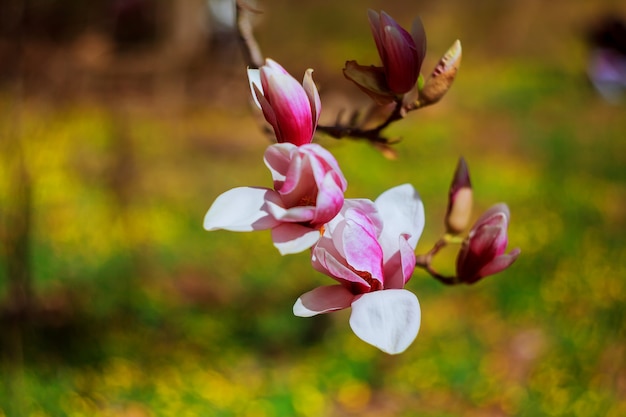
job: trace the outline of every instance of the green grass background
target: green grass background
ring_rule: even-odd
[[[604,11],[621,7],[618,2],[478,1],[471,7],[463,1],[387,2],[263,1],[265,12],[256,30],[264,53],[284,64],[297,78],[310,66],[322,93],[323,121],[329,121],[349,98],[360,105],[368,101],[340,75],[344,60],[377,63],[365,13],[366,8],[384,9],[406,27],[415,15],[421,15],[430,41],[425,74],[457,37],[463,42],[463,61],[456,82],[441,104],[413,113],[387,130],[390,137],[401,137],[397,160],[388,160],[368,144],[319,136],[317,140],[335,154],[349,183],[347,196],[373,198],[390,187],[410,181],[421,193],[428,221],[417,252],[426,252],[442,232],[448,186],[459,155],[469,163],[475,195],[475,216],[494,203],[506,201],[511,209],[510,246],[522,248],[522,255],[510,269],[473,286],[444,287],[418,269],[407,287],[420,298],[423,325],[414,344],[402,355],[390,357],[357,339],[348,328],[348,311],[309,319],[293,317],[290,309],[298,295],[330,280],[312,270],[307,253],[282,258],[271,244],[269,233],[204,232],[201,218],[217,195],[235,186],[271,184],[261,156],[268,143],[251,111],[242,62],[234,62],[233,89],[175,106],[163,99],[70,100],[59,103],[43,95],[16,100],[8,90],[1,97],[0,127],[6,136],[19,141],[33,185],[32,271],[37,299],[47,313],[17,330],[10,322],[3,323],[0,398],[0,416],[122,416],[129,417],[158,416],[413,416],[436,417],[562,416],[585,417],[626,415],[626,244],[626,112],[623,104],[607,104],[596,95],[585,78],[584,25]],[[10,207],[15,183],[10,158],[0,166],[0,207]],[[451,272],[454,253],[448,253],[437,266]],[[8,277],[2,268],[0,293],[6,298]]]

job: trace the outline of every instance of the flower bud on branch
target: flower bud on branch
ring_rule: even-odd
[[[468,226],[472,210],[473,198],[473,193],[470,180],[468,167],[464,159],[460,158],[458,163],[450,189],[449,194],[448,206],[445,218],[446,233],[456,235],[463,232]]]

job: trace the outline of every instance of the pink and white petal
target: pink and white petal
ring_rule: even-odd
[[[384,286],[385,289],[399,289],[404,288],[405,285],[411,277],[415,268],[415,254],[413,250],[404,235],[399,237],[400,243],[399,241],[400,250],[385,262],[384,267],[384,277],[385,275]]]
[[[277,141],[280,143],[284,142],[276,114],[274,110],[269,102],[255,83],[252,87],[255,95],[255,98],[261,109],[265,119],[272,127],[274,131]]]
[[[277,205],[268,205],[267,211],[274,216],[277,220],[281,222],[298,223],[309,223],[314,218],[315,214],[315,207],[311,206],[303,206],[287,208],[287,209]]]
[[[313,134],[311,107],[309,100],[301,84],[288,74],[279,74],[275,73],[267,77],[267,88],[264,94],[267,99],[270,103],[276,115],[284,141],[292,143],[299,146],[310,142]]]
[[[281,255],[298,253],[310,248],[320,239],[320,231],[316,229],[312,229],[298,224],[290,223],[283,223],[273,228],[271,234],[274,245],[279,251]]]
[[[323,177],[329,170],[338,173],[342,188],[344,192],[347,187],[347,181],[341,171],[338,163],[332,154],[327,150],[318,144],[310,143],[312,144],[307,144],[300,147],[301,152],[306,153],[312,160],[316,160],[318,164],[312,165],[314,172],[314,176],[321,181]]]
[[[267,58],[265,62],[265,66],[266,70],[268,69],[271,71],[276,71],[279,73],[287,75],[290,74],[282,66],[275,61],[269,58]]]
[[[369,283],[342,262],[346,260],[337,256],[337,253],[332,246],[327,248],[319,245],[327,244],[327,238],[322,238],[318,244],[314,248],[312,254],[312,264],[313,268],[320,272],[333,278],[339,282],[351,288],[356,293],[369,292],[371,288]]]
[[[400,289],[391,289],[364,294],[353,301],[350,325],[355,334],[364,341],[389,354],[399,354],[406,350],[415,339],[419,331],[421,320],[420,306],[417,297],[408,290]]]
[[[267,202],[276,204],[280,202],[280,196],[274,191],[266,188],[248,187],[239,187],[230,190],[218,196],[204,217],[203,225],[205,229],[209,231],[222,229],[232,231],[242,231],[265,230],[274,227],[280,223],[267,211]]]
[[[400,250],[398,237],[404,234],[408,235],[408,242],[414,250],[424,228],[425,220],[424,207],[418,192],[409,184],[404,184],[392,188],[384,192],[375,200],[375,204],[383,220],[383,229],[379,239],[384,252],[384,261],[388,260],[394,253]]]
[[[383,253],[377,239],[375,227],[368,217],[358,210],[350,209],[345,213],[345,227],[343,231],[343,250],[347,264],[357,271],[369,273],[371,277],[380,281],[383,283],[382,259]]]
[[[257,95],[254,88],[255,84],[259,90],[261,94],[263,93],[262,88],[260,70],[256,69],[248,68],[247,71],[248,78],[253,100],[258,107],[261,108],[261,106],[257,98]]]
[[[275,188],[280,188],[285,180],[290,164],[292,157],[292,153],[297,150],[296,146],[288,142],[283,143],[278,143],[268,146],[264,154],[264,160],[265,164],[271,172]]]
[[[323,224],[328,222],[334,218],[338,214],[342,207],[344,202],[344,193],[339,184],[335,180],[335,176],[329,172],[325,177],[323,182],[319,186],[316,202],[316,210],[313,223],[318,224]]]
[[[321,100],[316,86],[312,78],[313,69],[308,69],[305,73],[303,80],[303,87],[307,95],[310,102],[312,111],[313,119],[313,130],[315,130],[320,116],[321,110]]]
[[[311,317],[316,315],[349,308],[355,296],[347,289],[341,285],[333,285],[319,287],[300,296],[293,307],[293,312],[295,316],[304,317]]]
[[[367,199],[345,199],[343,208],[341,212],[345,213],[350,209],[358,210],[369,218],[373,225],[375,226],[377,237],[379,236],[383,228],[383,220],[380,215],[375,204],[371,200]]]

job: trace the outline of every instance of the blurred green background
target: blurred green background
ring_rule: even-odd
[[[388,129],[387,135],[401,138],[394,161],[367,144],[318,136],[317,140],[335,154],[349,182],[347,197],[372,197],[393,186],[410,181],[421,193],[428,221],[417,252],[426,252],[442,232],[448,187],[459,155],[469,163],[478,213],[501,200],[511,208],[510,247],[522,247],[522,257],[508,270],[473,286],[445,287],[418,269],[408,285],[422,305],[422,326],[416,342],[402,355],[390,357],[356,338],[348,327],[348,311],[307,319],[294,317],[290,309],[298,295],[330,280],[311,269],[307,253],[281,258],[267,233],[204,232],[201,219],[217,194],[236,186],[272,184],[261,157],[269,141],[251,108],[244,63],[234,37],[214,19],[208,27],[204,1],[157,2],[158,14],[148,1],[46,2],[15,1],[2,6],[0,40],[0,238],[1,353],[0,416],[122,416],[126,417],[171,416],[422,416],[429,417],[570,416],[626,416],[626,170],[626,113],[624,104],[607,103],[596,94],[586,77],[588,28],[606,13],[626,15],[626,4],[619,1],[553,1],[315,1],[259,0],[255,31],[264,54],[280,62],[298,78],[311,66],[321,91],[324,123],[331,123],[338,111],[367,106],[368,100],[340,73],[346,59],[378,64],[365,9],[385,10],[406,28],[420,14],[427,32],[429,49],[423,71],[426,75],[457,37],[463,43],[463,62],[455,83],[441,103],[411,114]],[[441,270],[452,271],[453,251],[438,261]]]

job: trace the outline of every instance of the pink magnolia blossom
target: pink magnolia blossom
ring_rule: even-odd
[[[263,160],[272,173],[274,188],[250,187],[240,187],[229,190],[218,197],[205,215],[204,228],[209,231],[214,230],[247,231],[271,229],[273,242],[281,254],[297,253],[311,247],[319,240],[322,226],[336,216],[343,205],[347,183],[337,163],[332,154],[317,144],[306,144],[299,147],[291,143],[281,143],[268,146]]]
[[[346,200],[340,213],[326,225],[324,233],[312,252],[312,263],[314,268],[338,281],[340,285],[322,286],[303,294],[296,302],[293,308],[295,316],[307,317],[351,307],[350,326],[359,338],[390,354],[402,353],[413,341],[419,330],[421,315],[419,304],[416,296],[403,288],[415,269],[415,248],[424,226],[424,209],[418,194],[411,185],[405,184],[386,191],[374,202],[364,199]]]
[[[298,146],[310,143],[315,132],[321,111],[321,103],[319,94],[312,78],[313,69],[308,69],[301,84],[294,78],[280,65],[271,59],[267,59],[266,64],[259,69],[249,69],[248,74],[255,101],[262,111],[267,122],[272,126],[279,143],[287,142]]]
[[[372,32],[383,66],[388,87],[393,92],[397,94],[404,94],[411,90],[415,85],[417,81],[426,50],[426,40],[424,30],[420,20],[416,19],[411,34],[399,25],[393,18],[383,11],[380,14],[372,10],[368,10],[368,16]]]
[[[520,253],[520,249],[516,248],[509,253],[505,254],[508,241],[507,230],[510,217],[508,206],[501,202],[487,210],[476,222],[464,242],[458,255],[456,264],[457,278],[460,282],[471,284],[486,276],[495,274],[507,268],[516,260]]]

